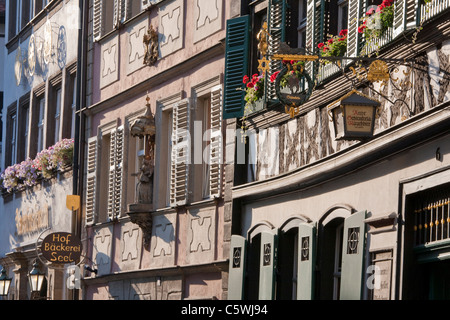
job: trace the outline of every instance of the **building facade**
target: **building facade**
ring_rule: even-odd
[[[74,267],[75,263],[60,265],[43,258],[39,246],[48,234],[55,232],[76,233],[77,222],[71,209],[67,209],[66,196],[74,194],[73,185],[72,156],[75,133],[75,106],[79,23],[80,17],[79,2],[75,0],[67,1],[52,1],[23,0],[19,1],[6,1],[6,11],[5,46],[2,46],[4,83],[2,123],[2,195],[0,202],[1,239],[0,244],[0,263],[12,280],[10,291],[6,299],[24,300],[29,299],[70,299],[75,295],[67,280],[70,275],[69,269]],[[46,277],[39,292],[31,292],[28,276],[34,265]]]
[[[240,15],[240,1],[210,1],[191,0],[129,1],[123,0],[101,1],[90,1],[90,15],[87,60],[87,103],[82,112],[84,119],[83,158],[82,199],[88,269],[83,280],[83,300],[108,299],[132,300],[137,299],[223,299],[227,297],[227,274],[231,227],[231,199],[227,192],[233,179],[227,179],[228,167],[224,165],[226,138],[226,122],[222,118],[223,108],[222,104],[225,50],[224,46],[226,20]]]
[[[232,190],[233,212],[229,275],[229,299],[448,299],[448,217],[449,135],[448,131],[450,32],[449,16],[450,2],[438,0],[423,1],[407,0],[385,1],[269,0],[252,2],[241,17],[228,21],[225,59],[224,116],[242,124],[244,143],[236,143],[235,183]],[[333,106],[353,103],[350,100],[378,102],[373,130],[369,136],[354,138],[341,137]],[[243,64],[237,63],[235,56],[244,57]],[[360,113],[346,115],[356,121]],[[370,69],[375,61],[384,67]],[[238,86],[246,91],[235,91]],[[296,81],[290,82],[297,73]]]

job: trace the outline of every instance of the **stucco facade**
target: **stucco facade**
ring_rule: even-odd
[[[96,166],[95,191],[90,194],[89,165],[85,167],[85,201],[93,194],[94,204],[85,202],[86,230],[89,264],[97,273],[86,273],[84,299],[107,299],[225,299],[227,290],[226,274],[230,232],[231,208],[226,206],[225,176],[227,169],[221,160],[219,166],[206,168],[203,160],[211,157],[210,149],[223,155],[225,126],[220,113],[224,68],[224,53],[225,23],[228,18],[239,13],[240,3],[218,0],[213,7],[206,1],[175,1],[152,1],[148,8],[135,11],[118,23],[118,27],[108,32],[96,33],[96,23],[106,23],[97,19],[97,2],[93,2],[93,32],[88,38],[93,39],[91,51],[92,63],[88,68],[92,71],[90,103],[83,112],[86,116],[86,164],[90,163],[91,150],[96,154]],[[155,124],[155,131],[152,157],[151,200],[145,203],[139,202],[140,170],[144,156],[145,140],[132,136],[133,125],[138,118],[145,115],[149,109]],[[121,180],[112,199],[107,169],[112,156],[106,150],[112,150],[111,136],[123,130],[123,144],[115,153],[122,153],[120,168]],[[209,128],[220,132],[219,144],[208,150],[202,142],[214,141],[204,137],[205,121],[211,123]],[[173,152],[179,140],[175,134],[183,129],[188,133],[191,145],[178,153]],[[157,37],[147,48],[143,40],[145,35],[151,35],[151,29]],[[159,50],[150,64],[143,63],[146,57],[150,57],[152,45]],[[110,210],[109,201],[120,200],[117,211]],[[89,150],[90,141],[96,147]]]

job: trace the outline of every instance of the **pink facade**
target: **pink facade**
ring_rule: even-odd
[[[226,205],[225,135],[203,135],[208,131],[225,133],[225,124],[222,120],[222,88],[224,73],[224,53],[225,25],[231,14],[232,2],[217,0],[212,8],[209,2],[195,0],[160,1],[146,9],[123,13],[117,24],[120,28],[108,30],[108,18],[114,18],[109,9],[94,0],[92,45],[88,55],[93,61],[88,66],[88,105],[86,111],[84,189],[84,213],[89,261],[88,266],[97,272],[86,272],[84,299],[187,299],[191,298],[212,299],[226,299],[228,259],[231,218],[231,206]],[[139,199],[140,169],[147,156],[146,139],[132,136],[133,123],[147,112],[147,101],[155,123],[152,150],[151,202],[142,203]],[[147,47],[158,46],[157,62],[153,64],[143,64],[147,48],[143,40],[149,29],[155,30],[157,41],[151,42]],[[180,140],[178,133],[188,131],[190,148],[179,149]],[[215,158],[217,154],[223,156],[218,163]]]

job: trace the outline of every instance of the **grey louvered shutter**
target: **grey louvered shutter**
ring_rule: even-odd
[[[261,232],[260,264],[259,291],[258,300],[270,300],[274,298],[274,292],[276,259],[277,236],[273,233],[269,232]]]
[[[360,22],[359,20],[361,15],[362,9],[362,5],[361,0],[349,0],[348,7],[348,25],[347,48],[347,56],[354,57],[358,56],[360,48],[358,28]]]
[[[315,260],[316,244],[315,240],[316,234],[316,229],[315,225],[309,224],[301,224],[298,229],[298,251],[297,274],[297,300],[312,300],[314,297],[314,272]]]
[[[340,295],[340,300],[359,300],[362,298],[363,288],[365,245],[365,225],[366,211],[362,211],[353,214],[345,219],[344,226],[342,256],[341,276]]]
[[[86,225],[93,225],[95,222],[96,203],[97,183],[97,157],[98,153],[97,136],[88,139],[87,148],[87,168],[86,185],[85,192],[86,206],[85,219]]]
[[[189,100],[186,99],[176,104],[173,109],[172,136],[171,168],[170,189],[170,205],[173,207],[186,204],[188,199],[188,182],[190,158],[190,109]]]
[[[225,59],[224,97],[224,103],[223,118],[225,119],[242,117],[244,113],[245,101],[245,92],[237,89],[245,89],[243,82],[243,77],[248,73],[249,55],[250,16],[244,16],[227,20]]]
[[[93,35],[94,41],[96,41],[102,36],[103,32],[103,1],[101,0],[94,0],[93,7]]]
[[[115,220],[120,216],[122,205],[123,160],[124,156],[124,127],[121,126],[111,131],[109,164],[108,203],[108,216],[109,220]]]
[[[229,268],[228,283],[228,300],[242,300],[244,297],[245,271],[246,264],[245,266],[247,247],[247,241],[244,237],[237,235],[231,235],[230,254]]]
[[[222,176],[223,148],[222,123],[222,86],[218,85],[211,89],[211,109],[210,113],[211,133],[209,148],[210,157],[209,170],[210,196],[213,197],[220,197],[221,193]]]

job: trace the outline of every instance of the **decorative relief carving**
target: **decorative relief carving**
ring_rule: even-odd
[[[131,26],[128,31],[128,55],[127,74],[130,74],[143,66],[142,62],[144,58],[145,54],[145,45],[142,40],[146,34],[148,21],[146,19]]]
[[[191,230],[193,237],[191,242],[190,247],[191,252],[199,252],[204,251],[211,250],[211,240],[209,237],[210,233],[210,229],[212,226],[212,221],[211,217],[206,217],[202,218],[191,219]]]
[[[112,231],[110,227],[100,228],[100,229],[96,230],[93,242],[93,260],[95,263],[98,270],[98,275],[102,275],[110,273],[111,264],[112,236]]]
[[[173,266],[175,262],[175,233],[177,221],[177,212],[173,210],[159,214],[153,214],[153,225],[150,248],[151,259],[149,264],[153,267],[160,267]]]
[[[113,39],[106,43],[102,45],[101,50],[101,70],[100,85],[103,89],[103,87],[110,84],[118,79],[118,58],[119,48],[118,37],[114,37]]]
[[[158,29],[160,33],[159,34],[159,39],[161,55],[163,57],[174,52],[175,51],[182,48],[183,42],[183,30],[184,12],[184,8],[183,1],[178,0],[170,2],[164,6],[161,6],[159,9],[160,25]]]
[[[155,247],[153,251],[153,257],[163,256],[167,256],[172,255],[172,246],[171,244],[173,240],[174,232],[173,225],[170,223],[162,223],[155,226]]]
[[[188,241],[189,245],[186,249],[186,262],[192,264],[199,263],[203,263],[207,261],[212,261],[214,258],[216,243],[215,237],[216,223],[216,203],[214,202],[201,207],[193,208],[189,209],[189,217],[187,227]]]
[[[123,232],[122,237],[122,261],[126,261],[135,260],[138,258],[139,248],[139,242],[140,236],[139,238],[140,233],[139,228],[130,228],[130,229]]]
[[[195,20],[194,43],[220,30],[222,26],[222,0],[197,0],[195,8]]]

